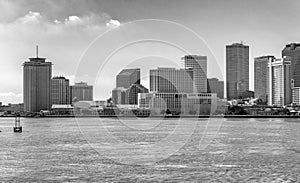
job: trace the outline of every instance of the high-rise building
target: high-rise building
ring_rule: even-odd
[[[230,99],[239,98],[243,92],[249,90],[249,46],[245,45],[242,43],[234,43],[230,45],[226,45],[226,75],[227,95],[227,99]]]
[[[287,104],[291,104],[292,100],[292,95],[291,91],[292,87],[292,83],[290,78],[291,72],[290,73],[291,65],[290,57],[284,57],[286,58],[281,58],[275,59],[270,63],[268,65],[267,79],[268,97],[269,97],[268,101],[268,105],[273,105],[282,106]]]
[[[70,86],[70,91],[71,95],[70,98],[72,102],[74,98],[75,98],[80,101],[93,101],[93,86],[91,85],[89,85],[85,82],[78,82],[80,83],[75,83],[75,85]]]
[[[115,105],[137,105],[138,103],[138,93],[148,93],[149,91],[147,88],[140,84],[132,84],[129,88],[119,87],[112,90],[112,100]]]
[[[50,110],[51,106],[51,88],[52,66],[52,62],[46,62],[46,58],[42,58],[38,57],[38,47],[37,49],[37,54],[36,58],[29,58],[29,61],[25,61],[23,64],[23,90],[24,112],[38,112],[41,110]]]
[[[165,68],[156,68],[158,69],[154,69],[150,70],[150,91],[153,91],[161,93],[193,93],[193,70],[191,69],[185,69]]]
[[[187,69],[192,69],[193,71],[193,79],[194,91],[192,92],[196,93],[200,93],[202,92],[206,93],[207,91],[207,56],[191,55],[186,55],[182,58],[184,61],[184,68]]]
[[[140,84],[140,70],[139,68],[136,68],[132,69],[123,69],[116,77],[116,88],[121,87],[128,88],[133,84]]]
[[[57,76],[52,78],[51,83],[52,88],[51,89],[51,94],[52,104],[69,104],[71,103],[70,98],[70,91],[69,80],[62,76]]]
[[[149,90],[147,88],[140,84],[132,84],[126,91],[126,96],[128,97],[126,97],[128,101],[126,101],[126,104],[133,105],[137,105],[138,103],[138,93],[149,93]]]
[[[254,58],[254,83],[255,97],[260,99],[265,102],[268,102],[268,98],[267,91],[268,91],[267,86],[267,80],[268,64],[272,62],[276,58],[273,56],[260,56],[262,57],[258,57]]]
[[[224,81],[220,81],[216,78],[209,78],[208,81],[208,93],[217,93],[217,97],[221,98],[222,100],[224,97]]]
[[[296,87],[300,87],[300,43],[290,43],[292,44],[287,44],[285,48],[282,51],[282,57],[287,56],[289,56],[291,59],[291,78],[294,82],[294,86]]]

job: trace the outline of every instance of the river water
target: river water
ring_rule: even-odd
[[[14,122],[14,118],[0,118],[0,178],[0,182],[41,182],[45,181],[54,182],[300,182],[300,119],[245,119],[239,118],[213,119],[209,121],[205,119],[170,119],[166,120],[154,119],[121,119],[77,118],[24,118],[20,120],[23,127],[23,133],[13,133],[12,129]]]

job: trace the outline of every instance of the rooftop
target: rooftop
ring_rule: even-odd
[[[140,69],[138,68],[134,68],[130,69],[124,69],[117,75],[124,75],[122,76],[126,75],[130,75],[134,73],[135,72],[140,72]]]
[[[63,76],[55,76],[51,79],[67,79]]]

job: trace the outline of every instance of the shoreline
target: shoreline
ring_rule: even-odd
[[[288,115],[203,115],[195,116],[191,115],[171,116],[158,116],[160,115],[155,116],[151,115],[152,116],[137,116],[133,115],[127,116],[104,116],[98,115],[100,116],[94,115],[89,115],[79,116],[71,115],[67,116],[59,115],[49,115],[47,116],[30,117],[20,116],[23,118],[196,118],[194,119],[199,118],[300,118],[300,116]],[[0,118],[13,118],[16,116],[0,116]]]

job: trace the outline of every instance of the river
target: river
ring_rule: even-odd
[[[261,118],[191,119],[122,119],[76,118],[22,118],[23,133],[13,133],[14,118],[0,118],[0,177],[0,181],[9,182],[40,182],[44,181],[55,182],[273,182],[300,182],[300,119],[294,118],[287,119],[281,118]]]

